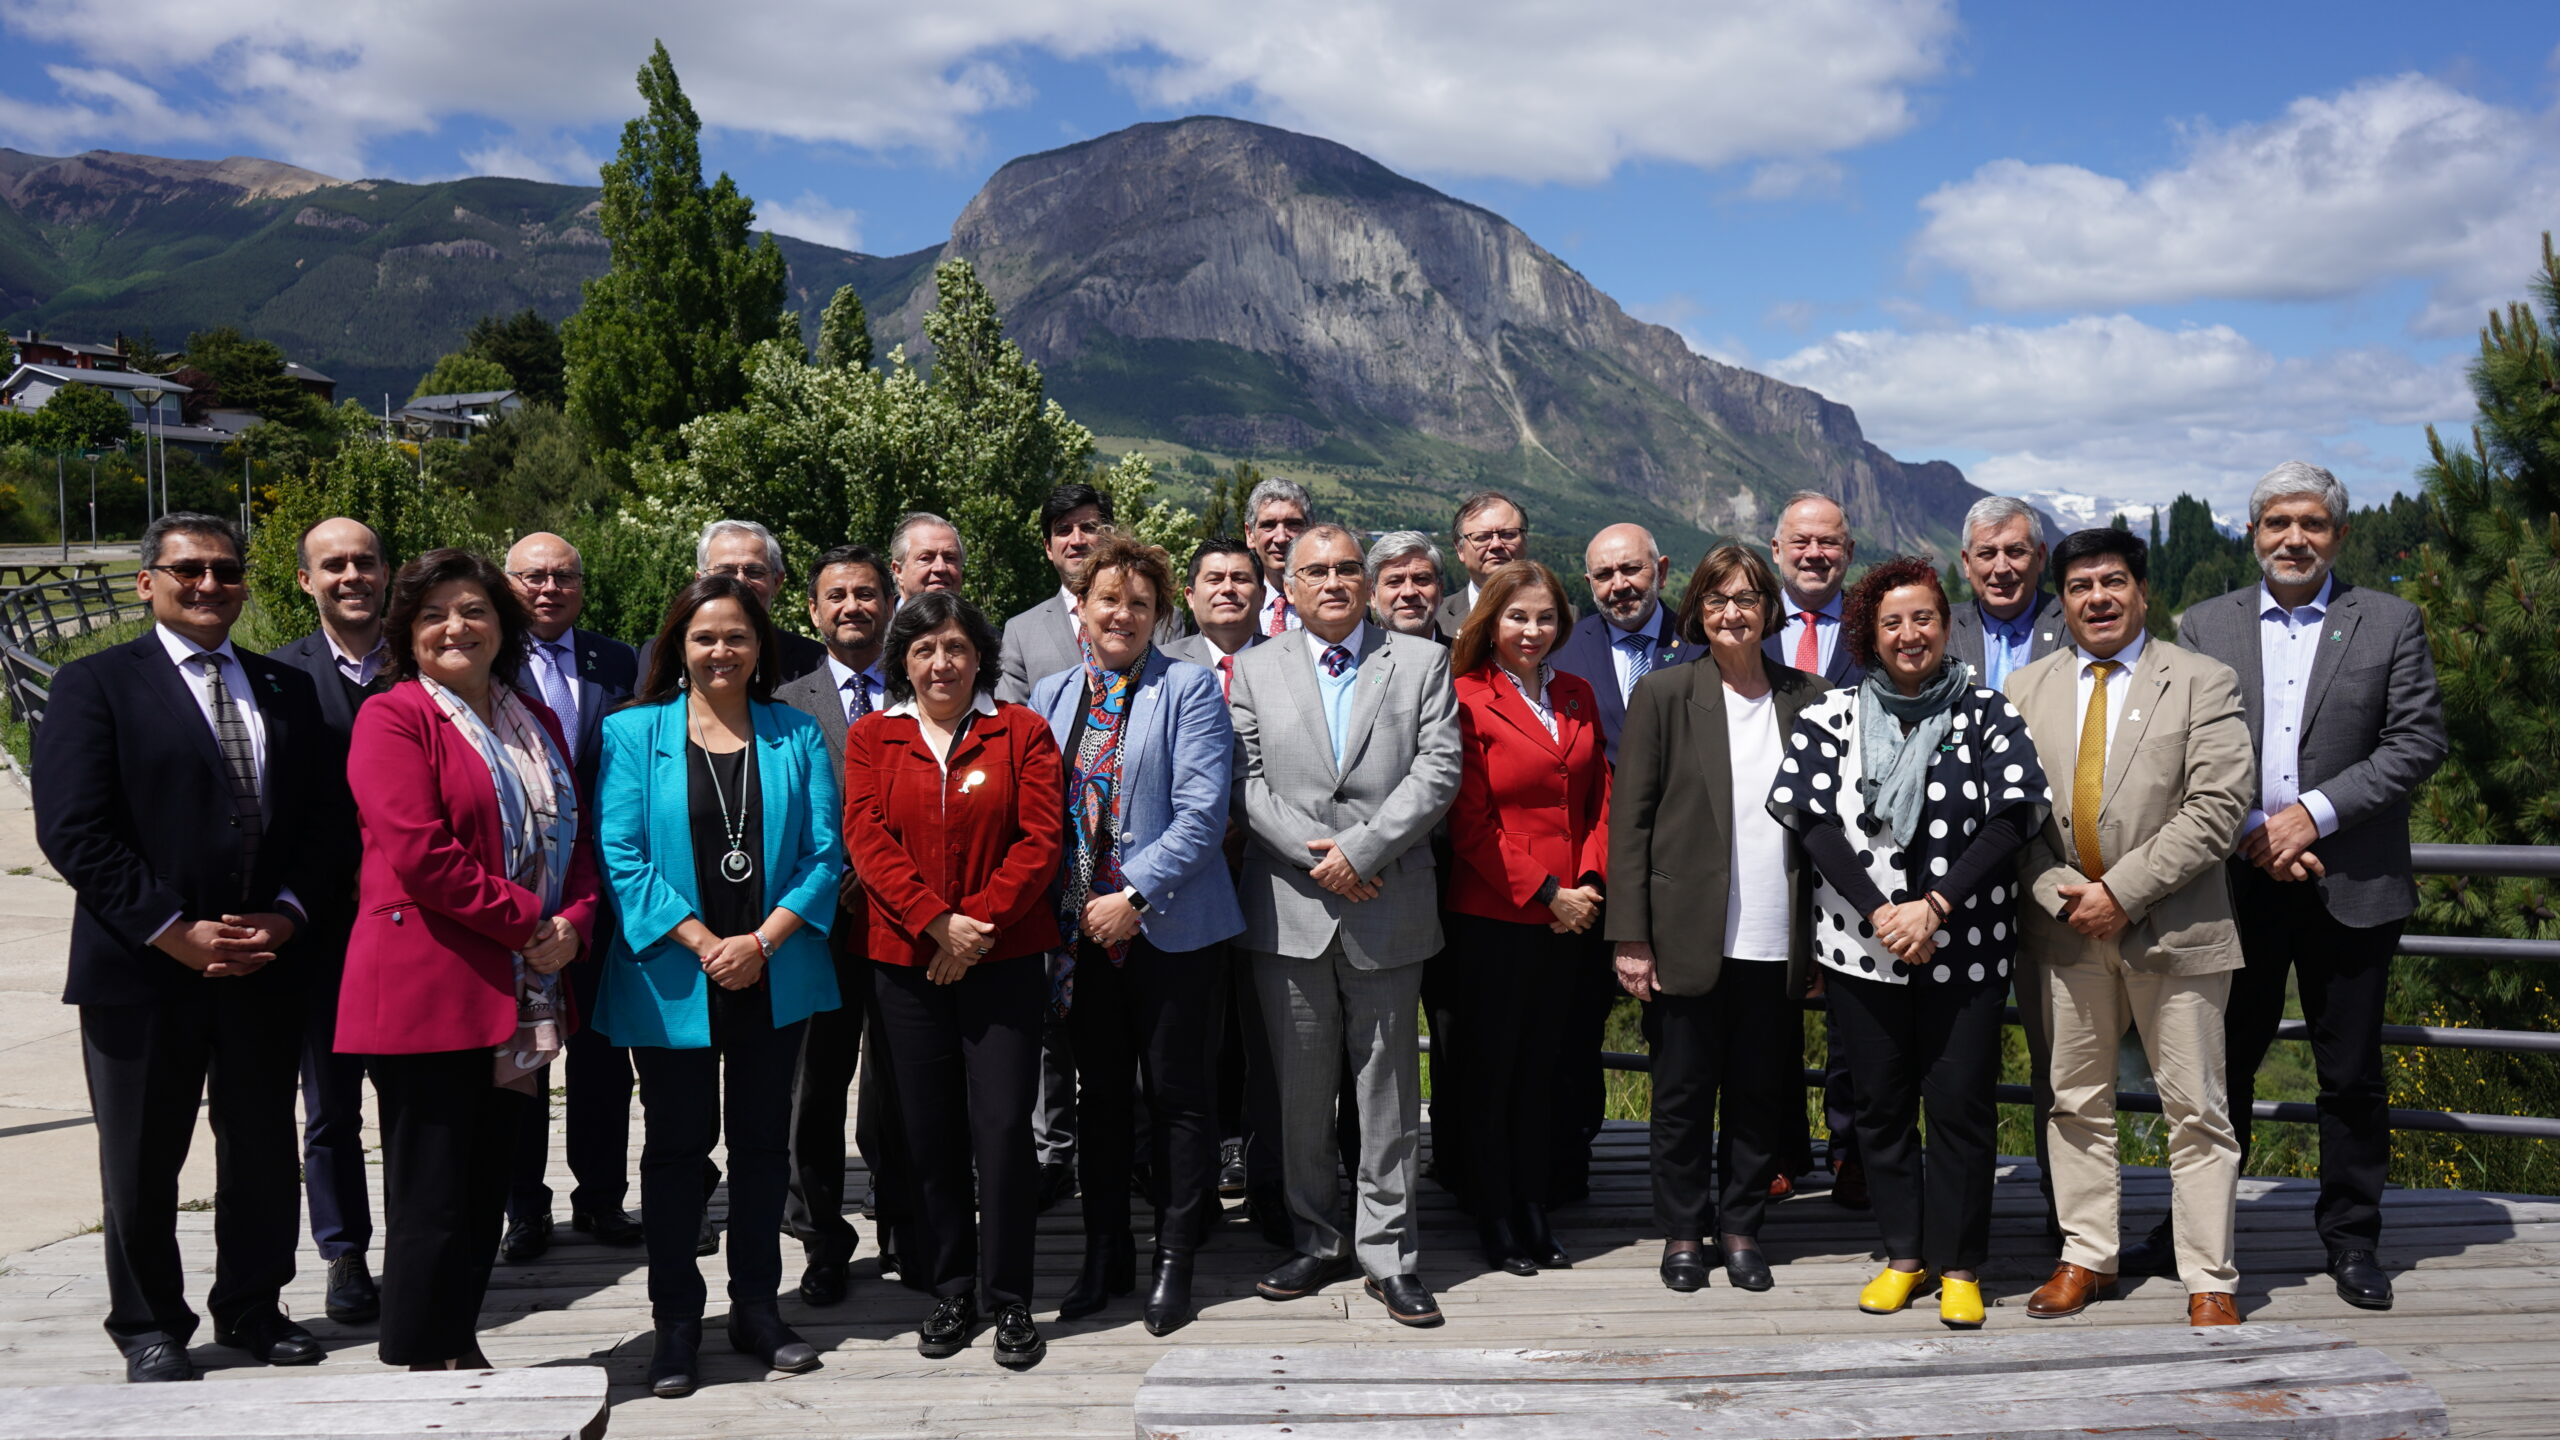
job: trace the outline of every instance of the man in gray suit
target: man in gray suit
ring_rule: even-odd
[[[1438,622],[1443,640],[1454,641],[1473,608],[1483,579],[1500,566],[1525,555],[1528,527],[1524,511],[1505,494],[1487,489],[1464,497],[1455,514],[1452,530],[1457,556],[1469,579],[1464,588],[1448,595],[1439,605]]]
[[[1081,643],[1070,584],[1096,543],[1115,523],[1112,499],[1086,483],[1072,482],[1056,486],[1041,506],[1041,523],[1045,552],[1061,585],[1057,593],[1007,620],[1002,634],[1001,675],[995,693],[999,702],[1026,703],[1033,685],[1045,676],[1082,664]]]
[[[1367,577],[1358,540],[1340,526],[1315,525],[1297,540],[1286,560],[1292,599],[1306,632],[1244,652],[1231,697],[1239,750],[1237,773],[1249,840],[1240,890],[1248,926],[1242,937],[1279,1078],[1283,1173],[1296,1253],[1257,1285],[1272,1300],[1298,1299],[1358,1270],[1395,1320],[1410,1325],[1439,1324],[1439,1310],[1416,1272],[1420,1071],[1416,1016],[1423,961],[1442,946],[1430,833],[1454,800],[1460,777],[1460,730],[1446,649],[1367,623]],[[1333,1131],[1340,1065],[1350,1061],[1360,1122],[1356,1241],[1337,1223]]]
[[[1955,605],[1949,628],[1948,653],[1970,664],[1983,687],[2001,690],[2009,674],[2069,643],[2060,597],[2041,588],[2048,555],[2040,515],[2023,501],[2007,496],[1989,496],[1973,504],[1963,522],[1962,568],[1974,597],[1972,603]]]
[[[2250,499],[2251,537],[2264,582],[2195,605],[2180,622],[2181,642],[2237,671],[2257,765],[2240,849],[2227,866],[2247,965],[2235,978],[2225,1022],[2237,1143],[2247,1151],[2255,1075],[2283,1017],[2289,973],[2297,979],[2319,1083],[2321,1192],[2313,1213],[2337,1292],[2349,1305],[2378,1310],[2392,1306],[2391,1281],[2376,1259],[2390,1139],[2381,1029],[2391,956],[2416,899],[2408,837],[2411,797],[2448,753],[2442,705],[2421,611],[2386,591],[2350,586],[2331,572],[2348,530],[2348,493],[2328,470],[2288,461],[2259,480]],[[2166,1227],[2125,1254],[2125,1269],[2156,1268],[2171,1248]]]

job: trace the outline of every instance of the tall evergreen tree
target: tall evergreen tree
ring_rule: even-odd
[[[586,284],[583,308],[563,326],[569,410],[609,456],[679,449],[681,425],[698,416],[734,408],[746,394],[745,360],[756,345],[784,333],[785,261],[769,236],[753,239],[754,205],[725,173],[705,185],[699,146],[700,120],[687,99],[662,42],[637,77],[647,113],[626,124],[617,156],[602,168],[601,228],[613,251],[609,271]]]
[[[499,365],[510,376],[514,386],[529,404],[560,406],[565,402],[565,363],[560,333],[538,311],[529,307],[509,317],[486,315],[474,324],[466,338],[464,352]]]
[[[852,285],[839,287],[822,314],[816,359],[817,365],[832,369],[869,367],[874,353],[865,307]]]

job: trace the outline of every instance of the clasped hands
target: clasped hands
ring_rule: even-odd
[[[183,964],[209,978],[229,978],[254,973],[275,959],[277,950],[294,936],[297,926],[292,916],[279,912],[256,912],[224,915],[217,920],[181,921],[170,925],[151,943]]]
[[[1934,890],[1929,895],[1899,904],[1889,903],[1877,907],[1868,917],[1876,932],[1876,937],[1891,954],[1908,965],[1917,966],[1928,963],[1937,948],[1935,937],[1941,923],[1941,911],[1935,906],[1946,902]]]
[[[2059,917],[2084,937],[2104,942],[2116,939],[2130,925],[2130,918],[2102,879],[2057,886],[2064,904]]]
[[[557,973],[575,958],[579,950],[579,938],[573,926],[563,917],[555,915],[537,921],[531,938],[517,950],[531,970],[546,975]]]
[[[970,968],[988,953],[996,936],[996,926],[951,910],[924,926],[925,936],[934,941],[937,950],[926,966],[928,980],[937,985],[951,984],[964,977]]]
[[[2241,857],[2278,881],[2300,881],[2325,876],[2325,867],[2309,847],[2319,839],[2318,824],[2305,806],[2298,801],[2268,816],[2264,824],[2242,837]]]
[[[1319,856],[1311,872],[1312,878],[1331,893],[1356,903],[1374,899],[1382,890],[1382,878],[1366,879],[1360,876],[1332,838],[1307,841],[1307,847]]]

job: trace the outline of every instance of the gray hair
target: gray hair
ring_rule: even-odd
[[[1319,540],[1341,540],[1351,544],[1356,553],[1359,547],[1357,536],[1341,525],[1329,523],[1320,523],[1312,525],[1293,540],[1286,553],[1284,563],[1288,568],[1294,568],[1296,555],[1311,542]]]
[[[2259,522],[2265,509],[2277,500],[2298,495],[2316,495],[2322,500],[2333,523],[2345,523],[2349,512],[2349,498],[2346,489],[2329,470],[2301,461],[2285,461],[2269,471],[2256,482],[2249,499],[2249,521],[2254,526]]]
[[[697,541],[696,563],[698,571],[708,570],[709,562],[709,549],[714,540],[725,534],[749,534],[760,540],[766,552],[768,566],[779,576],[785,571],[781,545],[767,528],[755,522],[730,518],[711,521],[702,528]]]
[[[1975,502],[1966,513],[1961,531],[1961,542],[1969,550],[1975,535],[1980,530],[2007,524],[2013,520],[2024,519],[2028,520],[2031,537],[2040,543],[2044,534],[2039,513],[2026,502],[2015,497],[1992,495]]]
[[[1248,495],[1242,518],[1248,527],[1258,520],[1263,506],[1274,501],[1286,501],[1296,504],[1303,517],[1312,522],[1316,516],[1311,494],[1305,487],[1290,479],[1274,476],[1259,481]]]
[[[954,537],[959,560],[964,567],[966,560],[965,541],[961,540],[958,528],[945,518],[935,513],[918,511],[905,513],[896,521],[889,547],[890,562],[893,567],[902,566],[907,555],[909,535],[914,528],[929,525],[950,530]]]
[[[1813,502],[1828,504],[1841,514],[1845,526],[1846,520],[1846,507],[1838,498],[1825,492],[1811,489],[1799,489],[1788,495],[1781,503],[1777,512],[1778,521],[1782,524],[1784,515],[1798,504]],[[1776,536],[1773,531],[1771,543],[1775,543]]]
[[[1383,534],[1370,546],[1365,561],[1368,580],[1374,586],[1380,571],[1387,565],[1415,555],[1426,556],[1435,571],[1442,569],[1442,557],[1433,540],[1422,532],[1413,530],[1398,530]]]

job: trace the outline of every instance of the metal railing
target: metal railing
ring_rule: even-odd
[[[148,609],[130,588],[93,566],[91,573],[14,588],[0,595],[0,674],[4,674],[10,716],[34,729],[40,726],[49,698],[49,687],[58,667],[43,652],[79,636],[141,616]]]

